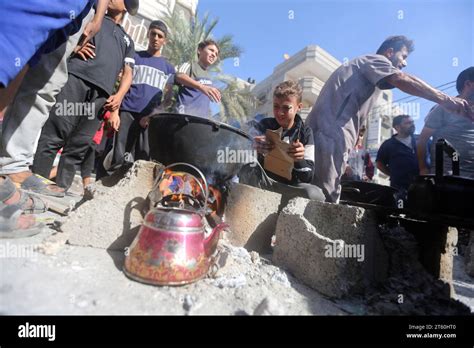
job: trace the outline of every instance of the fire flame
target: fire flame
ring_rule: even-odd
[[[219,215],[221,215],[223,206],[222,205],[222,194],[218,188],[212,185],[209,186],[210,196],[212,195],[212,196],[208,202],[208,206],[215,212]]]
[[[201,198],[201,202],[204,197],[204,194],[201,189],[200,184],[204,187],[204,183],[202,179],[199,179],[188,173],[184,172],[175,172],[169,169],[166,169],[159,184],[159,189],[163,197],[169,197],[168,199],[172,202],[176,202],[183,206],[186,201],[186,196],[190,196],[197,199]],[[218,187],[209,184],[209,196],[207,205],[212,211],[220,216],[223,214],[223,197],[221,192]]]

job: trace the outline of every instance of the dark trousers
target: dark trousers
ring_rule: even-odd
[[[82,178],[91,177],[95,167],[95,154],[97,146],[98,145],[93,142],[87,151],[84,159],[81,165],[81,176]]]
[[[139,123],[140,116],[136,114],[126,111],[120,111],[120,129],[114,134],[114,138],[108,140],[102,161],[107,155],[109,151],[113,151],[112,159],[110,167],[106,171],[103,167],[99,166],[97,174],[97,179],[106,176],[123,167],[131,166],[136,160],[149,160],[148,128],[142,128]]]
[[[306,183],[299,183],[295,186],[287,185],[269,178],[262,167],[258,163],[251,164],[247,164],[243,166],[239,173],[239,182],[247,185],[256,187],[281,194],[285,202],[287,202],[291,199],[297,197],[301,197],[323,202],[325,201],[325,197],[321,189],[317,186]]]
[[[115,134],[116,140],[115,138],[114,153],[112,163],[112,168],[118,168],[123,165],[128,163],[132,163],[137,160],[149,160],[148,128],[144,128],[140,126],[139,121],[140,117],[136,114],[133,114],[127,111],[120,111],[120,118],[121,122],[119,131]]]
[[[57,97],[57,102],[51,111],[49,118],[42,130],[33,164],[33,172],[42,176],[48,178],[57,152],[62,146],[63,150],[60,158],[56,180],[57,185],[68,190],[74,179],[76,168],[79,168],[92,144],[93,136],[99,128],[101,121],[98,116],[106,100],[106,94],[99,88],[69,73],[69,80]]]

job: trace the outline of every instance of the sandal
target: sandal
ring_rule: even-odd
[[[7,205],[0,202],[0,238],[20,238],[32,236],[42,232],[44,226],[42,223],[38,223],[35,218],[31,220],[32,216],[27,216],[22,214],[22,210],[16,205]],[[20,226],[22,218],[30,218],[30,222],[34,222],[27,224],[21,228]]]
[[[43,177],[36,174],[33,174],[23,181],[21,188],[29,192],[50,196],[59,197],[65,197],[65,191],[56,191],[51,189],[48,185],[56,185],[55,183]]]
[[[19,207],[25,214],[38,214],[46,212],[48,208],[46,204],[38,197],[33,196],[26,193],[21,190],[17,190],[15,185],[8,176],[0,176],[3,178],[3,181],[0,185],[0,202],[6,205],[11,205]],[[20,195],[18,202],[9,204],[3,203],[11,198],[18,191]]]

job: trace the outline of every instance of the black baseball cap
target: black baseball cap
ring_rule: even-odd
[[[124,2],[127,12],[131,15],[136,15],[138,11],[139,7],[139,0],[124,0]]]
[[[168,36],[168,29],[166,25],[163,21],[159,20],[155,20],[151,22],[149,26],[149,30],[151,30],[153,28],[159,29],[161,31],[166,35],[164,36]]]

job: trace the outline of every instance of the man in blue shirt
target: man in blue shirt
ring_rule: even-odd
[[[398,132],[383,143],[378,151],[376,161],[377,168],[390,177],[391,186],[400,190],[406,191],[413,180],[419,174],[416,150],[416,143],[414,135],[415,127],[413,119],[407,115],[400,115],[393,118],[392,126]]]

